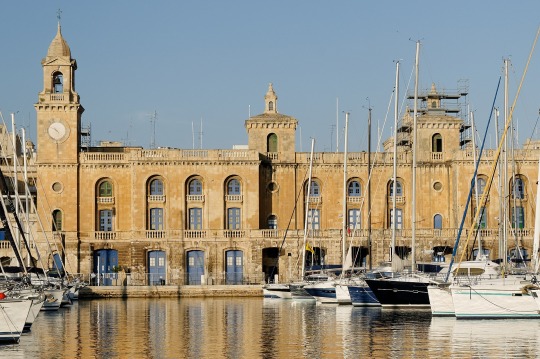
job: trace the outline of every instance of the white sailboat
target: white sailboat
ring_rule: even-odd
[[[537,302],[538,292],[540,288],[537,284],[535,276],[521,275],[504,275],[496,279],[488,279],[482,280],[477,283],[454,283],[450,287],[456,318],[540,318],[540,308]],[[505,122],[505,128],[501,137],[501,142],[498,147],[488,179],[487,188],[491,185],[502,146],[508,130],[512,122],[512,116],[536,43],[540,34],[540,27],[539,27],[526,65],[513,103],[508,114],[505,107],[505,114],[507,118]],[[472,225],[477,223],[481,207],[486,200],[487,191],[484,191]],[[535,248],[539,248],[535,242]],[[537,228],[535,224],[535,234]]]

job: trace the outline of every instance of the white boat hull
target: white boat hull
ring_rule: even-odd
[[[452,293],[448,287],[441,287],[434,285],[427,287],[430,304],[431,311],[433,316],[454,316],[455,314],[454,306],[452,297]]]
[[[539,307],[530,291],[526,289],[532,284],[527,281],[523,281],[523,277],[519,278],[504,278],[492,280],[484,280],[477,284],[468,286],[460,285],[454,285],[450,286],[455,313],[456,318],[460,319],[469,318],[540,318],[540,312]]]
[[[4,299],[0,301],[0,342],[18,342],[25,325],[26,320],[32,304],[32,300],[22,299]]]

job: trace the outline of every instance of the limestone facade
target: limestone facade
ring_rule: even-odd
[[[46,229],[40,238],[55,238],[65,247],[64,262],[69,271],[113,276],[119,271],[141,275],[146,284],[257,283],[267,280],[287,281],[298,278],[306,240],[309,250],[305,253],[307,265],[340,264],[343,256],[342,249],[343,219],[347,224],[346,242],[355,249],[357,266],[389,260],[393,206],[392,183],[394,163],[393,137],[387,140],[384,152],[371,153],[371,206],[367,206],[368,152],[347,153],[347,189],[343,188],[344,153],[316,152],[313,157],[311,196],[307,196],[310,153],[295,152],[297,119],[278,112],[276,93],[271,83],[264,98],[264,112],[245,120],[249,148],[232,150],[151,149],[110,145],[81,149],[81,117],[84,110],[75,88],[76,63],[59,29],[43,62],[43,88],[35,105],[37,116],[37,209]],[[446,100],[459,100],[464,93],[445,94],[433,87],[419,99],[420,112],[417,118],[416,241],[417,260],[429,261],[442,258],[454,244],[466,205],[474,170],[474,154],[464,135],[469,128],[456,112],[445,105]],[[483,247],[489,250],[491,258],[499,258],[505,248],[511,251],[518,244],[531,254],[534,218],[539,148],[531,147],[514,151],[514,163],[501,178],[502,186],[496,179],[488,190],[485,216],[479,226]],[[411,246],[412,180],[412,112],[408,112],[401,121],[397,138],[396,251],[407,263]],[[461,250],[476,248],[479,242],[467,241],[478,199],[473,198],[466,214]],[[478,173],[482,185],[487,183],[496,151],[491,149],[484,151]],[[506,228],[500,223],[499,204],[508,209]],[[509,233],[507,243],[499,244],[503,228]],[[512,215],[518,213],[516,231],[512,230]],[[367,229],[368,211],[371,211],[371,233]],[[499,187],[508,195],[499,197]],[[305,221],[310,229],[304,236]],[[343,200],[347,211],[343,215]]]

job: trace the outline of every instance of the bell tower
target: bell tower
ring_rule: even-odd
[[[278,113],[277,106],[277,96],[274,90],[272,83],[270,83],[266,95],[264,96],[265,102],[265,108],[263,113],[252,117],[245,121],[245,125],[248,135],[248,145],[249,149],[254,149],[263,154],[267,155],[268,158],[274,162],[279,161],[294,161],[295,157],[295,135],[298,121],[293,117]]]
[[[71,58],[71,50],[62,35],[60,23],[58,23],[57,33],[50,45],[46,56],[41,62],[43,70],[43,89],[38,95],[38,101],[34,106],[37,113],[37,137],[38,155],[37,162],[42,163],[77,163],[80,146],[80,131],[81,115],[84,110],[79,101],[79,96],[75,90],[75,72],[78,68],[75,60]]]
[[[42,59],[41,63],[43,71],[43,89],[38,95],[38,100],[35,106],[37,116],[37,157],[36,164],[38,179],[38,203],[38,214],[43,220],[45,231],[50,233],[55,230],[66,250],[67,255],[72,256],[77,254],[79,219],[79,163],[81,116],[84,110],[80,103],[79,96],[75,90],[75,72],[77,68],[77,63],[71,56],[70,48],[62,35],[59,22],[57,32],[48,49],[46,57]]]

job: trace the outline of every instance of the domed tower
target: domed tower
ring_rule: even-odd
[[[81,115],[84,110],[79,101],[79,97],[75,89],[75,72],[78,68],[75,60],[71,58],[71,51],[61,32],[61,27],[59,22],[57,33],[50,45],[46,56],[41,62],[43,70],[43,89],[38,96],[38,102],[34,105],[37,113],[37,137],[38,155],[37,162],[42,163],[77,163],[80,144],[80,125]]]
[[[265,109],[263,113],[249,118],[245,123],[245,125],[248,135],[248,143],[249,149],[254,149],[261,153],[266,154],[269,159],[273,161],[294,161],[295,157],[295,133],[297,125],[297,120],[293,117],[278,113],[277,106],[277,96],[273,88],[272,82],[270,83],[265,97]]]
[[[77,253],[76,249],[77,243],[79,215],[79,176],[78,172],[80,141],[80,133],[81,115],[84,110],[79,101],[79,96],[75,90],[75,72],[77,68],[77,63],[71,56],[70,48],[62,35],[59,22],[56,35],[50,45],[46,56],[41,62],[43,70],[43,89],[38,95],[38,102],[34,105],[37,115],[37,159],[36,164],[39,181],[38,188],[38,200],[44,203],[36,205],[46,231],[58,231],[63,244],[68,252]]]

